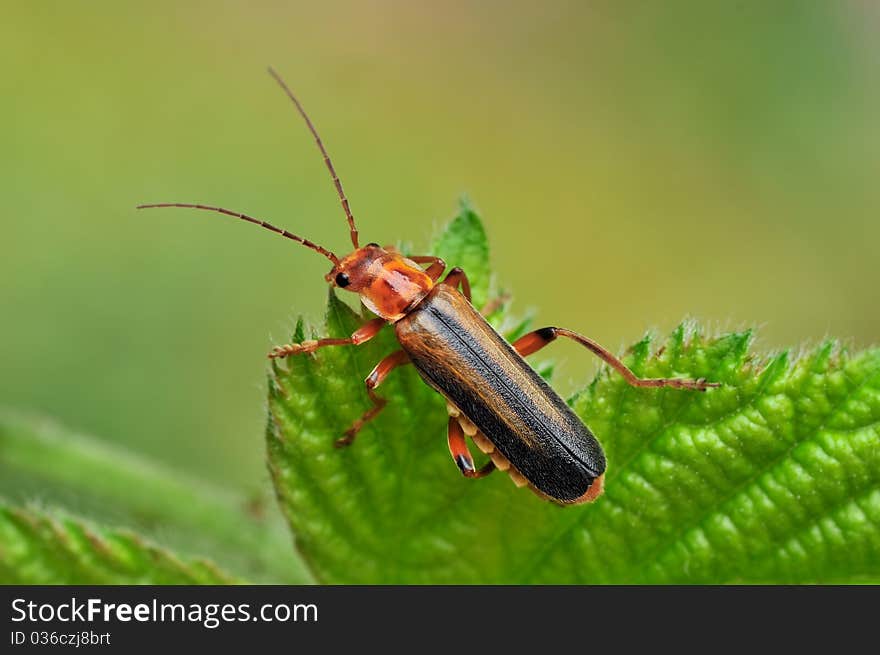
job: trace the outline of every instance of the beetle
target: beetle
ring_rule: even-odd
[[[542,497],[565,506],[594,501],[602,492],[607,461],[598,439],[524,359],[560,337],[571,339],[591,351],[623,376],[634,387],[666,387],[704,391],[721,383],[673,378],[641,379],[611,352],[589,338],[561,327],[543,327],[508,343],[485,319],[490,309],[477,310],[471,303],[470,282],[464,270],[455,266],[444,276],[446,262],[435,256],[407,256],[393,248],[371,243],[360,247],[358,231],[346,195],[323,142],[301,104],[276,71],[268,71],[295,106],[313,136],[331,176],[347,220],[353,252],[341,258],[324,247],[252,216],[215,206],[180,202],[141,205],[137,208],[183,207],[220,213],[254,223],[316,251],[331,261],[332,267],[324,278],[331,286],[358,294],[362,303],[376,316],[346,338],[326,338],[276,346],[268,355],[271,359],[311,353],[329,346],[356,346],[371,340],[387,323],[393,326],[401,348],[382,359],[364,380],[372,405],[334,444],[339,447],[350,445],[364,425],[378,416],[387,402],[375,391],[394,369],[411,363],[425,382],[446,398],[448,411],[447,442],[451,454],[462,475],[479,479],[497,469],[507,472],[517,486],[526,486]],[[485,465],[477,469],[465,437],[469,437],[490,459]]]

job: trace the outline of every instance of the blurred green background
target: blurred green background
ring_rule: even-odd
[[[516,293],[516,309],[535,308],[537,324],[564,325],[616,349],[639,338],[648,327],[664,333],[687,315],[718,329],[759,325],[759,348],[797,347],[834,334],[857,348],[877,342],[880,158],[877,11],[869,2],[623,3],[614,2],[36,3],[6,5],[0,30],[2,251],[0,262],[0,404],[52,415],[76,429],[130,446],[172,466],[249,493],[264,488],[265,352],[285,339],[296,314],[319,318],[325,301],[327,261],[304,249],[231,219],[183,210],[135,212],[139,202],[196,201],[247,211],[343,252],[348,242],[342,212],[310,136],[264,68],[273,64],[296,90],[323,135],[350,198],[364,241],[409,242],[419,249],[453,212],[458,195],[468,193],[488,224],[497,278]],[[554,349],[562,390],[590,379],[597,363],[571,345]]]

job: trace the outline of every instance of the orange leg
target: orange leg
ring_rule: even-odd
[[[347,429],[342,437],[335,442],[336,447],[343,447],[351,444],[363,426],[378,415],[387,403],[387,400],[377,395],[373,389],[379,386],[391,371],[401,365],[409,363],[409,356],[404,350],[398,350],[383,358],[374,368],[365,380],[366,390],[374,406],[368,410]]]
[[[464,433],[457,418],[450,416],[448,427],[448,444],[450,452],[455,462],[464,476],[471,478],[478,478],[483,477],[495,470],[495,464],[491,461],[484,465],[480,470],[476,470],[472,456],[467,446]]]
[[[455,287],[461,286],[462,293],[469,302],[471,299],[471,291],[468,277],[461,267],[456,267],[451,270],[442,283],[448,285]]]
[[[490,300],[481,308],[480,312],[484,317],[488,317],[498,310],[510,299],[510,294],[505,293]]]
[[[445,270],[446,264],[443,259],[433,256],[411,256],[407,258],[418,264],[427,263],[431,264],[424,270],[435,283]]]
[[[375,337],[386,323],[381,317],[369,321],[356,331],[348,338],[327,338],[316,340],[310,340],[297,344],[287,344],[274,347],[268,356],[270,359],[287,357],[289,355],[310,353],[322,347],[344,345],[359,345]]]
[[[720,387],[722,383],[708,382],[703,379],[695,380],[689,380],[673,378],[652,378],[646,379],[637,377],[631,370],[610,352],[594,341],[586,337],[562,328],[546,327],[527,334],[516,341],[513,345],[517,352],[524,357],[538,351],[560,336],[566,337],[573,340],[587,348],[620,373],[630,385],[637,387],[666,387],[704,391],[711,387]]]

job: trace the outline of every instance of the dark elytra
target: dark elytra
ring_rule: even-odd
[[[425,381],[453,402],[480,430],[527,480],[544,494],[562,502],[571,502],[584,495],[595,480],[605,471],[606,461],[602,448],[592,433],[558,395],[458,292],[446,285],[437,285],[421,303],[395,324],[398,340]]]

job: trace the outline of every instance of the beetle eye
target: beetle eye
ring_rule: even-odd
[[[374,242],[371,242],[367,244],[367,247],[371,247],[380,248],[380,246],[379,244]]]
[[[350,280],[347,274],[343,272],[341,272],[336,275],[335,280],[336,285],[341,288],[345,288],[350,284]]]

